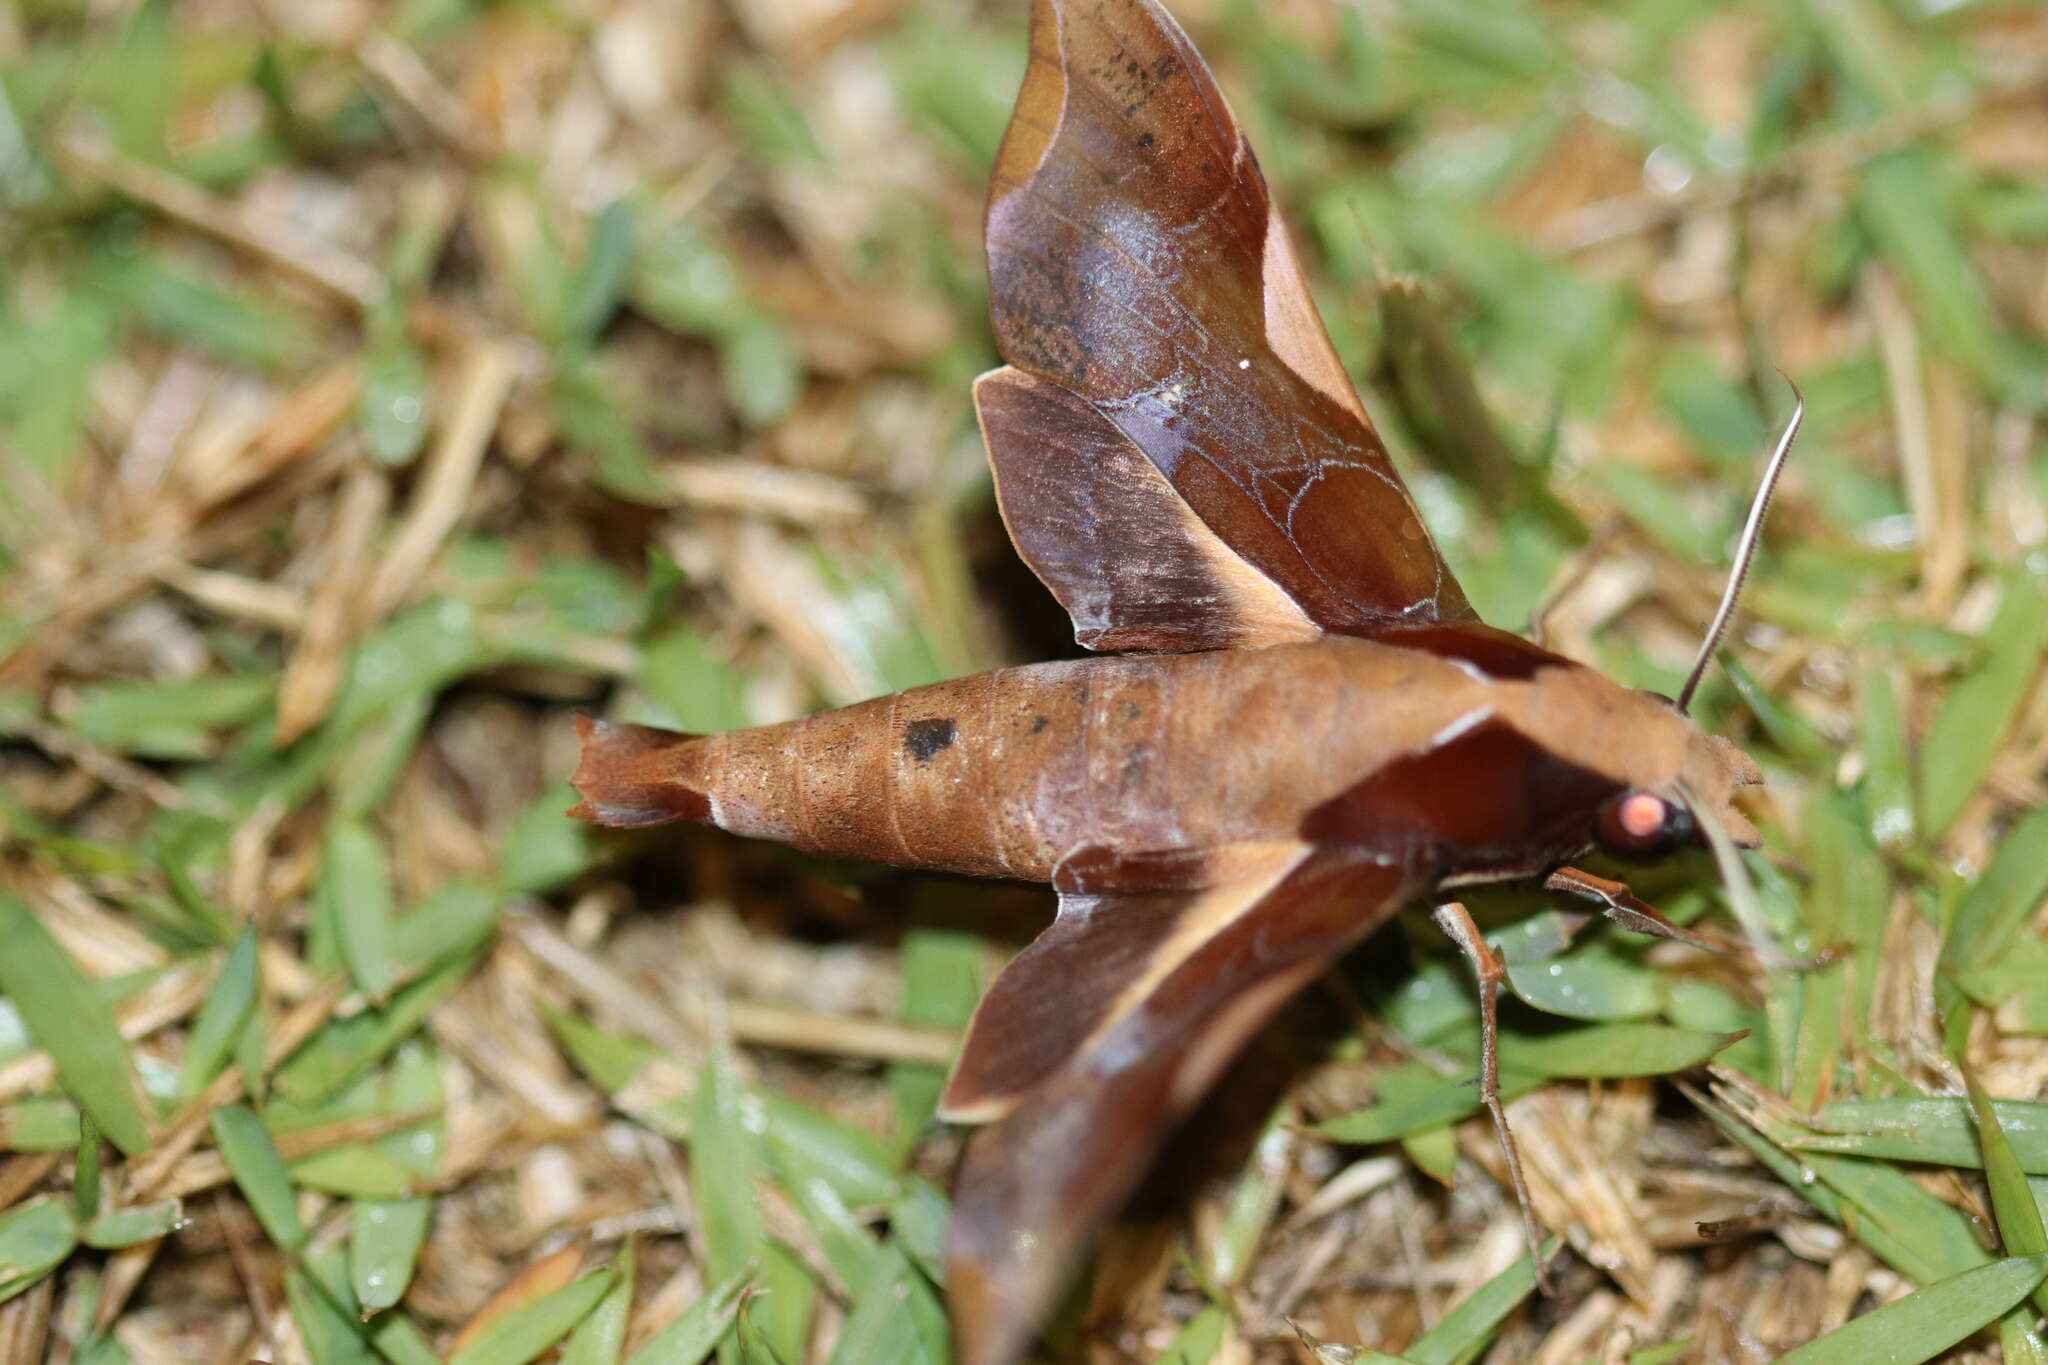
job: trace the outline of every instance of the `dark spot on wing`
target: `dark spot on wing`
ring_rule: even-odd
[[[958,734],[953,718],[936,718],[912,721],[906,726],[905,749],[920,763],[929,762],[935,755],[953,745]]]
[[[1043,732],[1050,723],[1048,716],[1041,714],[1034,717],[1030,730],[1033,735]]]

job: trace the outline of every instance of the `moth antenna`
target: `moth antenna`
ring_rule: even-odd
[[[1732,617],[1757,549],[1760,531],[1780,475],[1803,420],[1806,405],[1800,388],[1791,378],[1778,371],[1795,396],[1795,408],[1768,461],[1759,489],[1752,503],[1739,540],[1730,574],[1718,607],[1706,633],[1697,658],[1675,704],[1681,713],[1687,712],[1694,695]]]

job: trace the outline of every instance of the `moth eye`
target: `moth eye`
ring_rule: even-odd
[[[1679,804],[1651,791],[1628,791],[1611,800],[1597,813],[1594,830],[1595,840],[1605,851],[1629,861],[1648,861],[1666,856],[1692,837],[1694,826],[1690,812]]]

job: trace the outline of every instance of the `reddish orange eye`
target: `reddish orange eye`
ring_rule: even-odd
[[[1652,860],[1669,854],[1692,835],[1693,823],[1689,812],[1682,806],[1654,792],[1631,791],[1614,798],[1601,809],[1595,820],[1594,834],[1596,842],[1607,852],[1632,861]]]
[[[1616,809],[1616,822],[1625,835],[1632,839],[1645,840],[1655,837],[1661,831],[1668,816],[1669,806],[1663,799],[1648,793],[1632,793],[1621,800]]]

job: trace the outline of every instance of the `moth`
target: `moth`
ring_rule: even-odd
[[[1156,0],[1033,0],[1028,70],[994,170],[985,224],[994,334],[1006,363],[973,386],[1001,513],[1018,553],[1066,609],[1090,657],[994,670],[771,726],[701,737],[583,718],[577,817],[624,828],[692,820],[830,856],[1052,884],[1057,917],[995,980],[975,1014],[943,1097],[942,1117],[978,1127],[961,1161],[948,1257],[959,1358],[969,1365],[1007,1365],[1021,1355],[1083,1241],[1129,1195],[1164,1136],[1275,1009],[1406,904],[1425,901],[1478,968],[1485,1037],[1481,1087],[1521,1180],[1496,1096],[1494,1011],[1501,969],[1456,895],[1466,885],[1526,880],[1589,899],[1629,928],[1687,938],[1627,888],[1570,866],[1590,848],[1648,861],[1712,834],[1723,848],[1759,842],[1734,793],[1761,780],[1754,762],[1686,714],[1742,582],[1737,570],[1679,700],[1635,690],[1478,619],[1427,530],[1328,339],[1252,151],[1200,55]],[[1744,565],[1798,417],[1778,442],[1736,556]]]

